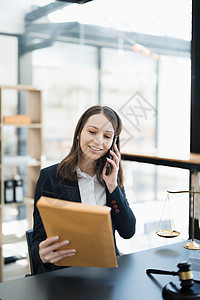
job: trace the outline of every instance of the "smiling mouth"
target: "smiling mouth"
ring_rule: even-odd
[[[89,146],[92,150],[97,151],[102,151],[102,149],[91,146]]]

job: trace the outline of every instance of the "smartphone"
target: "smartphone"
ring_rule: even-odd
[[[111,163],[109,162],[107,162],[106,170],[105,175],[109,175],[111,167]],[[116,134],[113,139],[113,142],[111,147],[110,150],[114,151],[114,147],[116,143],[118,137]],[[110,154],[109,153],[108,158],[112,159],[112,155]]]

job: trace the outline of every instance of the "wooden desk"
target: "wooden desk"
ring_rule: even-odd
[[[154,275],[155,281],[150,278],[146,273],[146,268],[156,268],[174,271],[178,270],[177,265],[179,262],[187,260],[195,251],[187,250],[183,246],[186,242],[180,242],[175,244],[134,253],[129,255],[125,255],[118,258],[118,268],[109,269],[72,267],[48,273],[6,282],[0,283],[0,299],[5,300],[67,300],[120,300],[124,299],[129,300],[146,300],[144,299],[158,300],[162,300],[162,287],[171,281],[179,280],[176,277],[165,275]],[[196,255],[200,254],[199,250],[195,250]]]
[[[125,160],[140,162],[166,166],[176,167],[186,169],[188,169],[192,171],[200,171],[200,154],[191,153],[187,156],[178,156],[161,153],[157,151],[155,151],[151,153],[145,153],[137,152],[133,153],[129,152],[123,153],[121,155],[122,159]]]

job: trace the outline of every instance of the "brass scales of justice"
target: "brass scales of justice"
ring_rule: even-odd
[[[191,250],[199,250],[200,248],[200,244],[196,243],[194,240],[194,217],[195,201],[195,197],[194,199],[195,194],[200,194],[200,192],[196,191],[193,189],[194,190],[184,191],[177,191],[173,192],[171,191],[167,191],[167,196],[161,216],[156,233],[159,237],[167,238],[171,238],[178,237],[180,234],[181,233],[176,230],[172,228],[175,228],[174,223],[173,216],[172,218],[171,216],[170,224],[170,228],[168,229],[162,229],[164,230],[159,229],[162,218],[163,212],[164,212],[167,201],[169,205],[169,193],[175,194],[178,193],[188,193],[192,194],[193,198],[192,220],[192,241],[185,244],[184,247]],[[172,216],[172,214],[170,215]]]

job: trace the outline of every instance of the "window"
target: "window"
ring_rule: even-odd
[[[44,151],[47,164],[57,162],[66,156],[70,148],[72,141],[72,134],[80,114],[88,107],[97,103],[97,90],[98,86],[97,79],[98,72],[97,67],[97,53],[96,48],[77,44],[57,43],[50,48],[40,50],[33,52],[33,85],[40,86],[44,91]]]

